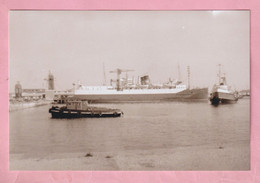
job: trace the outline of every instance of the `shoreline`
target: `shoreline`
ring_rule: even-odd
[[[36,101],[34,102],[26,102],[10,103],[9,101],[9,112],[11,112],[25,109],[32,108],[45,105],[51,104],[51,101]]]
[[[223,170],[232,170],[241,171],[250,170],[250,152],[247,141],[244,142],[230,143],[219,145],[212,145],[186,146],[181,146],[174,148],[165,148],[141,150],[135,150],[117,151],[105,152],[63,153],[38,154],[34,157],[32,157],[27,154],[10,154],[10,170],[87,170],[93,171],[102,170],[128,170],[126,171],[141,170],[147,171],[156,170]]]

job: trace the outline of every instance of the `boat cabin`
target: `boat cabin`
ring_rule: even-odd
[[[68,100],[66,104],[67,109],[72,110],[87,110],[88,108],[88,101],[80,100]]]

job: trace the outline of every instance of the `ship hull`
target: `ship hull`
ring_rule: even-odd
[[[56,112],[51,112],[52,118],[68,118],[66,119],[71,118],[110,118],[121,117],[121,114],[118,113],[118,114],[91,114],[92,113],[84,114],[80,114],[78,113],[72,114]]]
[[[238,99],[234,94],[235,93],[229,93],[217,92],[213,92],[212,94],[211,92],[210,100],[211,104],[216,105],[220,103],[226,104],[231,103],[236,103]]]
[[[208,88],[199,88],[201,89],[196,89],[186,90],[176,93],[161,93],[141,94],[126,94],[128,93],[120,94],[75,94],[76,97],[82,99],[86,100],[90,103],[105,103],[136,102],[146,102],[161,101],[165,101],[186,100],[207,100],[208,96]]]

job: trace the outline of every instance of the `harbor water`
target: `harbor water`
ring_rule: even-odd
[[[98,104],[94,105],[120,109],[124,112],[124,116],[119,118],[92,118],[70,119],[52,119],[48,111],[51,106],[47,105],[15,111],[9,113],[10,125],[10,169],[13,170],[250,170],[250,100],[245,98],[240,100],[235,104],[230,104],[214,106],[209,104],[208,101],[188,102],[137,103],[107,104]]]

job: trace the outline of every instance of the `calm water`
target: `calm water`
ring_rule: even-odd
[[[249,99],[242,99],[236,104],[228,104],[215,107],[205,102],[196,102],[190,103],[186,102],[152,103],[114,104],[103,104],[98,105],[122,109],[125,115],[120,118],[102,118],[92,119],[88,118],[76,119],[52,119],[48,111],[49,106],[45,106],[17,111],[10,112],[10,154],[20,153],[32,158],[39,155],[46,155],[54,153],[94,152],[140,150],[145,150],[161,148],[170,148],[188,146],[195,146],[225,143],[240,143],[249,142],[250,136],[250,103]]]

